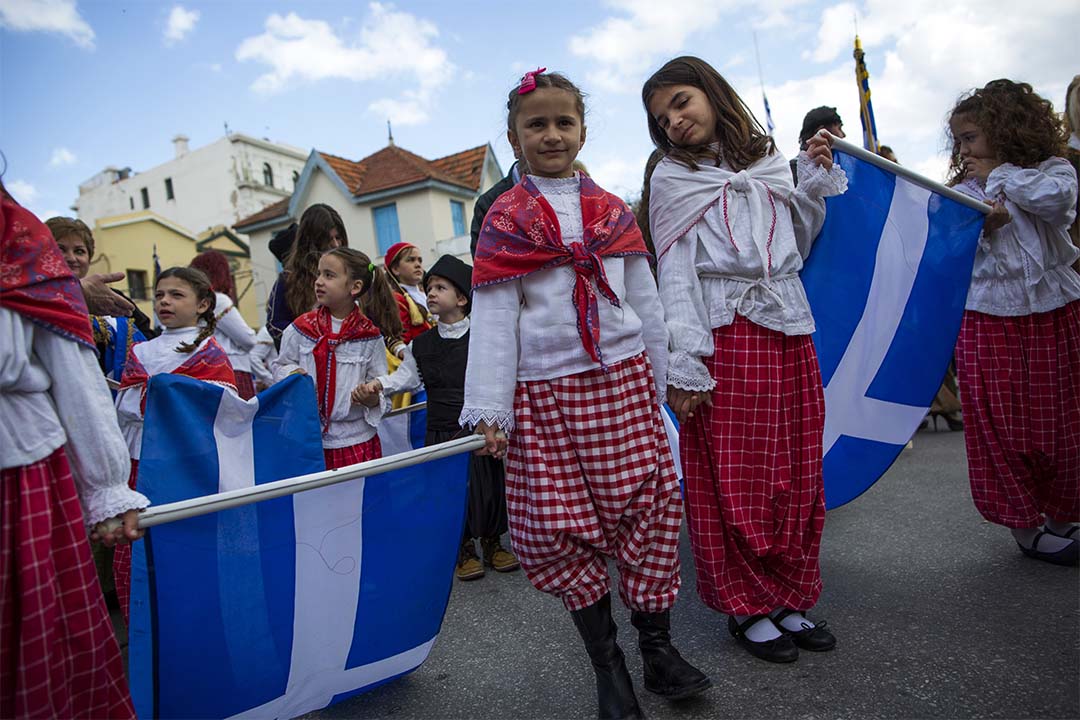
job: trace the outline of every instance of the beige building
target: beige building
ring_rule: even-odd
[[[235,223],[233,229],[249,238],[253,275],[257,286],[271,287],[280,269],[268,247],[272,235],[298,220],[307,207],[321,202],[336,208],[344,221],[350,246],[363,251],[379,263],[388,247],[401,240],[419,247],[428,266],[441,254],[453,254],[469,260],[469,232],[475,200],[481,193],[504,176],[490,143],[434,160],[428,160],[392,144],[357,162],[314,150],[308,158],[293,195]]]

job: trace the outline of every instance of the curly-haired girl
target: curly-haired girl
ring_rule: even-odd
[[[1080,276],[1070,266],[1080,254],[1067,234],[1076,214],[1077,174],[1064,158],[1065,132],[1050,102],[1035,94],[1029,84],[1000,79],[962,97],[949,115],[952,144],[950,180],[960,191],[993,205],[978,247],[957,348],[957,358],[972,495],[978,510],[990,521],[1009,528],[1025,556],[1059,564],[1078,564],[1077,521],[1080,517]]]

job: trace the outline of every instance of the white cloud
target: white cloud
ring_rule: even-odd
[[[50,167],[58,167],[72,165],[78,161],[75,154],[65,147],[58,147],[53,150],[50,162]]]
[[[355,42],[344,39],[325,21],[305,19],[292,12],[284,17],[275,13],[267,17],[264,34],[243,40],[236,51],[236,60],[259,62],[272,68],[254,81],[251,89],[266,94],[280,92],[293,82],[312,82],[327,79],[345,79],[360,82],[404,77],[413,79],[414,87],[403,89],[399,97],[379,99],[370,104],[369,109],[377,114],[396,113],[391,118],[395,124],[417,124],[427,121],[438,89],[447,82],[455,70],[443,49],[433,44],[439,33],[436,24],[404,12],[395,11],[392,6],[374,2]]]
[[[5,183],[5,187],[14,199],[24,206],[27,206],[35,202],[39,198],[39,193],[35,186],[30,183],[20,179],[14,179],[9,183]]]
[[[77,45],[86,49],[94,49],[95,32],[78,12],[75,0],[0,0],[0,26],[14,31],[31,32],[53,32],[65,35]]]
[[[623,154],[604,158],[595,162],[586,163],[590,176],[604,189],[621,197],[632,200],[640,197],[642,185],[644,168],[648,159],[648,153],[637,157],[628,158]]]
[[[189,10],[180,5],[174,5],[170,12],[164,35],[164,41],[166,45],[171,46],[183,40],[195,27],[200,17],[200,10]]]

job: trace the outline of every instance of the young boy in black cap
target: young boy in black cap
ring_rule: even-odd
[[[438,317],[438,325],[416,337],[408,346],[400,367],[391,375],[380,377],[368,384],[371,391],[380,391],[387,395],[417,388],[422,381],[427,393],[427,421],[425,445],[434,445],[463,435],[458,419],[463,406],[469,337],[469,316],[471,305],[472,267],[452,255],[442,255],[423,277],[429,311]],[[518,570],[519,563],[513,554],[501,546],[500,536],[508,530],[505,497],[505,473],[502,461],[489,456],[471,455],[466,524],[456,570],[458,580],[472,580],[483,577],[485,565],[500,573]],[[483,564],[477,554],[474,541],[477,537],[481,542]]]
[[[811,110],[805,115],[799,137],[800,151],[807,149],[807,141],[821,129],[825,129],[838,138],[845,138],[846,136],[842,129],[843,123],[835,107],[821,106]],[[793,179],[796,185],[798,184],[797,169],[797,159],[793,158],[790,162]]]

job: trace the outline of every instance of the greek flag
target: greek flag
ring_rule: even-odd
[[[846,504],[870,487],[890,466],[916,430],[936,394],[952,356],[964,306],[983,215],[976,210],[848,154],[837,152],[835,157],[847,174],[850,186],[844,195],[828,198],[826,220],[801,275],[818,328],[814,338],[825,388],[824,479],[827,508]]]
[[[133,552],[131,620],[129,635],[130,685],[140,718],[289,718],[313,711],[408,673],[423,663],[436,640],[449,597],[455,560],[463,529],[468,457],[461,454],[415,466],[151,528]],[[138,486],[157,505],[324,470],[319,421],[310,377],[291,377],[246,402],[225,389],[181,376],[159,375],[150,381]]]

